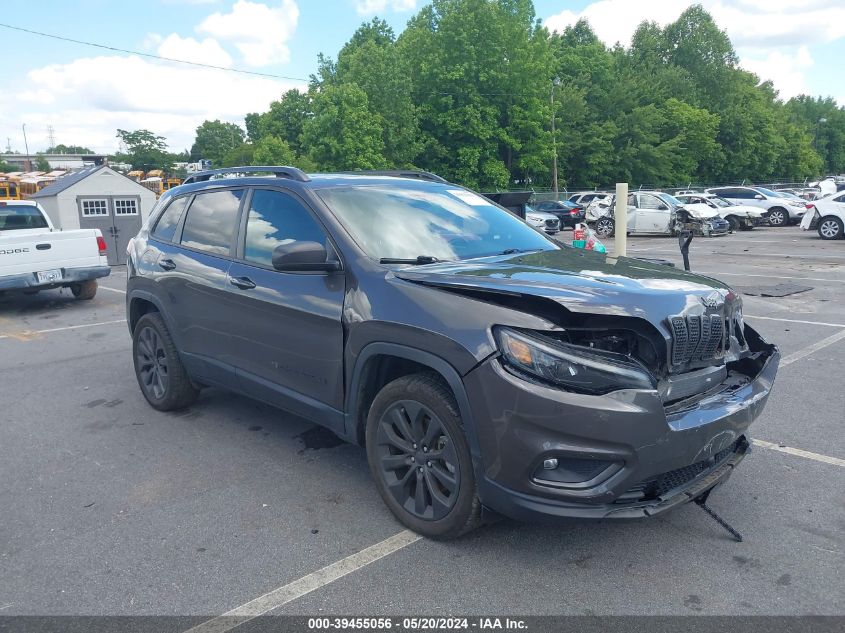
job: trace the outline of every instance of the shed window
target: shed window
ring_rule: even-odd
[[[114,211],[115,215],[138,215],[137,201],[133,199],[114,199]]]
[[[82,200],[82,214],[84,217],[109,216],[107,204],[107,200],[103,199],[94,199],[90,200]]]

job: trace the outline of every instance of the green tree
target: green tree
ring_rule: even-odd
[[[94,152],[88,148],[83,146],[57,144],[56,146],[48,148],[45,153],[50,154],[52,153],[57,154],[93,154]]]
[[[412,165],[419,151],[416,109],[412,97],[412,73],[407,59],[398,54],[392,29],[382,20],[376,18],[360,27],[341,51],[332,72],[332,83],[353,83],[366,92],[369,112],[378,120],[381,129],[385,155],[388,165],[395,167],[406,167]]]
[[[252,164],[257,165],[273,166],[284,165],[292,165],[296,163],[296,158],[294,153],[286,141],[280,138],[272,136],[264,136],[255,146]]]
[[[206,120],[197,128],[195,141],[191,149],[191,156],[192,160],[207,159],[211,160],[213,165],[219,165],[223,163],[224,157],[227,153],[243,144],[245,135],[243,129],[236,124],[218,120],[210,121]]]
[[[133,168],[148,171],[154,169],[168,169],[172,162],[172,155],[168,154],[166,150],[167,146],[165,137],[157,135],[146,129],[131,131],[117,129],[117,136],[126,149],[125,153],[115,155],[120,161],[132,164]]]
[[[0,172],[5,173],[13,172],[20,170],[18,168],[10,164],[0,160]]]
[[[50,164],[47,160],[43,155],[44,154],[38,153],[36,157],[34,164],[35,170],[39,171],[48,172],[51,170]]]
[[[308,148],[308,156],[320,169],[331,170],[379,169],[387,167],[387,162],[383,154],[384,147],[378,118],[369,113],[366,93],[354,84],[343,84],[336,86],[328,86],[315,95],[313,104],[314,114],[304,125],[302,136],[303,146]]]
[[[421,150],[417,164],[458,182],[477,188],[506,188],[513,181],[547,179],[551,144],[550,129],[550,96],[554,66],[547,32],[536,19],[531,0],[435,0],[413,17],[397,42],[398,49],[414,72],[413,101],[418,104]]]
[[[270,103],[269,111],[261,114],[252,113],[247,115],[246,122],[249,137],[252,142],[260,141],[264,136],[272,136],[282,139],[300,156],[303,152],[301,138],[304,125],[312,114],[311,95],[292,88],[283,94],[280,100]]]

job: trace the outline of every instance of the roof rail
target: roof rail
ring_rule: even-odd
[[[188,184],[198,182],[207,181],[217,176],[225,176],[229,174],[239,174],[258,173],[263,172],[272,173],[278,178],[285,178],[302,182],[307,182],[311,180],[305,172],[295,167],[287,166],[242,166],[216,169],[196,173],[189,176],[184,180],[182,184]]]
[[[448,183],[448,181],[440,176],[430,172],[409,169],[407,170],[361,170],[341,172],[338,173],[353,175],[364,175],[381,176],[398,177],[423,180],[440,183]]]

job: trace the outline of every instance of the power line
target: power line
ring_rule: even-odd
[[[268,78],[295,81],[308,81],[308,79],[299,77],[293,77],[226,67],[209,64],[166,57],[144,52],[125,49],[71,38],[37,31],[0,22],[0,26],[8,29],[57,40],[92,47],[164,61],[218,70]]]

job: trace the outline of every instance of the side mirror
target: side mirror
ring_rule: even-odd
[[[756,194],[754,197],[754,199],[759,200],[765,200],[765,197],[761,194]]]
[[[283,244],[275,248],[272,254],[272,263],[275,270],[285,272],[328,271],[335,271],[340,269],[340,262],[328,260],[328,253],[324,245],[316,242],[301,241]]]

